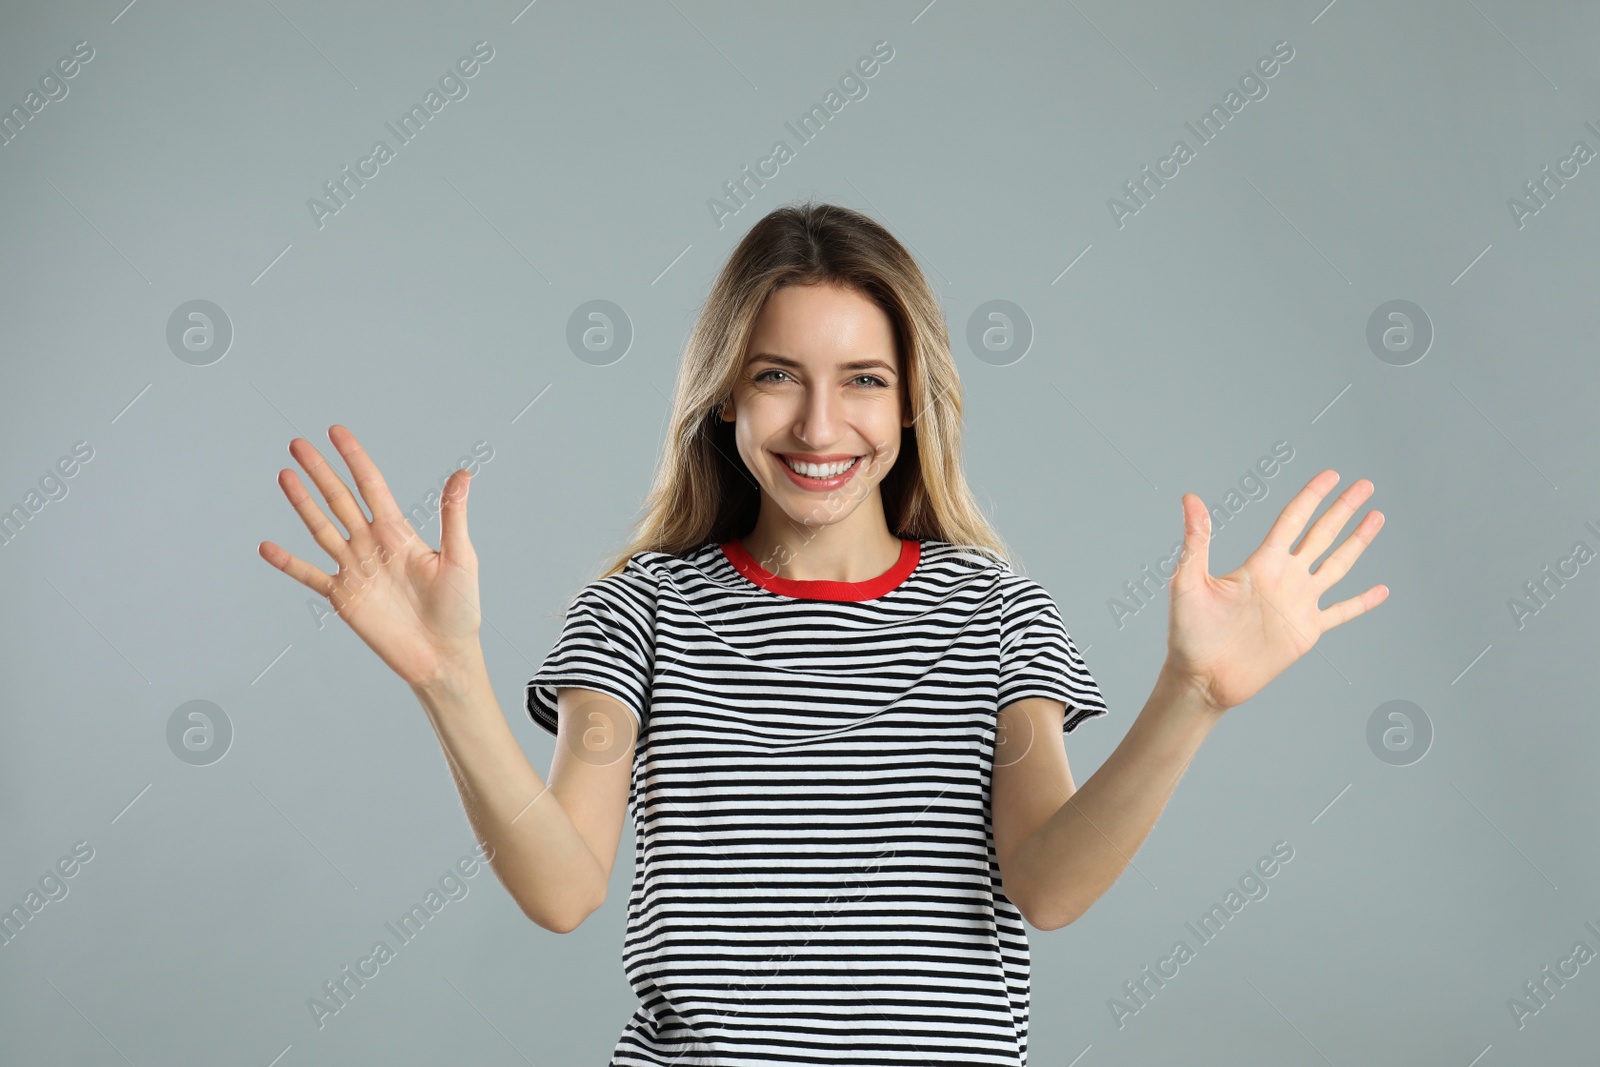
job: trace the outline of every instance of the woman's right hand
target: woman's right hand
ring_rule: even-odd
[[[279,472],[278,483],[318,544],[338,566],[332,576],[267,540],[257,550],[266,561],[329,600],[337,614],[410,686],[424,686],[441,681],[479,655],[478,632],[481,619],[476,556],[467,536],[466,499],[471,472],[457,469],[444,484],[439,551],[429,548],[401,512],[375,464],[346,427],[335,425],[328,436],[346,462],[372,516],[370,520],[345,483],[308,441],[292,439],[289,451],[310,476],[348,536],[341,535],[290,468]]]

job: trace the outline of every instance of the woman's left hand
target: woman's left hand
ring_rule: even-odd
[[[1192,685],[1217,712],[1244,703],[1314,646],[1320,635],[1384,602],[1389,587],[1378,584],[1358,595],[1321,610],[1316,601],[1346,574],[1384,524],[1382,512],[1370,511],[1353,532],[1314,572],[1309,569],[1375,488],[1369,480],[1357,480],[1318,520],[1293,552],[1291,546],[1323,499],[1339,482],[1337,471],[1325,470],[1311,480],[1285,507],[1260,546],[1234,572],[1218,578],[1208,574],[1209,511],[1196,494],[1184,494],[1185,537],[1181,561],[1170,583],[1169,650],[1163,670]]]

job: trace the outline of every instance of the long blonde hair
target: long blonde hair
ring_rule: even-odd
[[[740,373],[755,323],[770,293],[786,285],[827,283],[854,288],[881,308],[892,324],[914,420],[904,430],[900,455],[879,486],[889,530],[899,538],[944,540],[1007,562],[1010,553],[973,498],[960,464],[961,388],[941,308],[919,267],[904,247],[879,223],[852,208],[810,202],[777,208],[755,223],[729,255],[700,313],[680,362],[668,434],[632,540],[600,577],[620,573],[634,553],[649,550],[682,556],[710,541],[722,542],[744,536],[755,526],[761,493],[735,445],[734,424],[718,417]]]

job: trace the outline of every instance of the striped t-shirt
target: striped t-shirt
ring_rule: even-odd
[[[709,542],[683,556],[645,550],[632,556],[623,571],[587,584],[575,597],[554,650],[527,686],[526,708],[535,723],[557,731],[556,688],[581,686],[614,695],[640,719],[629,792],[636,847],[622,964],[639,1002],[613,1053],[612,1065],[855,1064],[1026,1065],[1031,957],[1023,918],[1003,893],[988,811],[998,709],[1022,697],[1043,696],[1066,704],[1066,731],[1107,708],[1045,588],[995,561],[940,540],[903,540],[900,560],[881,576],[859,584],[789,579],[770,574],[737,541]]]

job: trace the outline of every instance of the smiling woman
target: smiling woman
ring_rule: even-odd
[[[439,738],[465,808],[502,882],[530,920],[553,932],[571,932],[604,903],[626,815],[634,812],[635,861],[622,959],[638,1004],[613,1051],[612,1065],[931,1062],[1026,1067],[1030,1024],[1030,926],[1055,930],[1079,918],[1127,868],[1211,726],[1308,650],[1319,634],[1382,601],[1381,586],[1324,610],[1315,601],[1343,575],[1378,528],[1370,517],[1313,573],[1309,569],[1372,487],[1359,480],[1291,547],[1338,477],[1322,471],[1287,506],[1260,549],[1230,576],[1207,575],[1208,514],[1200,498],[1185,493],[1183,558],[1172,576],[1168,658],[1128,735],[1080,790],[1073,781],[1062,737],[1108,709],[1048,590],[1016,571],[968,488],[960,465],[961,390],[941,308],[906,248],[872,219],[838,205],[811,204],[774,210],[741,239],[714,284],[681,360],[665,446],[633,542],[571,601],[557,645],[525,687],[526,713],[558,739],[547,785],[520,750],[492,690],[480,640],[477,559],[466,532],[467,470],[446,482],[438,552],[423,544],[350,431],[330,429],[372,517],[307,441],[289,446],[349,535],[340,534],[290,470],[279,485],[339,572],[333,576],[265,542],[262,557],[332,601],[341,617],[413,688]]]

